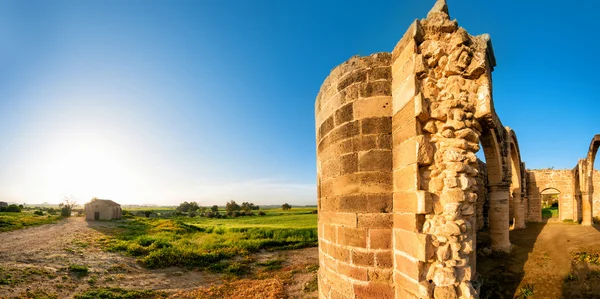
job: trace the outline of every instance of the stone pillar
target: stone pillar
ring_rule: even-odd
[[[366,57],[354,57],[333,70],[323,84],[316,102],[318,200],[319,258],[320,262],[319,277],[319,298],[393,298],[392,269],[392,184],[391,103],[390,88],[391,82],[390,65],[391,53],[379,53]]]
[[[593,224],[593,219],[592,200],[592,196],[590,196],[589,192],[582,191],[581,193],[582,211],[582,221],[581,225],[586,226],[592,226]]]
[[[514,212],[514,228],[517,229],[522,229],[526,227],[525,222],[524,200],[520,191],[521,190],[516,190],[513,192]]]
[[[509,252],[511,248],[509,236],[509,188],[508,184],[489,185],[489,231],[492,250],[498,251]]]

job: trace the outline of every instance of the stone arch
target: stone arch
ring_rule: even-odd
[[[522,164],[518,142],[515,132],[510,127],[506,127],[507,135],[508,133],[509,153],[510,178],[509,201],[512,205],[512,217],[508,216],[514,220],[513,223],[515,229],[520,229],[525,228],[525,210],[522,196],[523,192],[522,179],[522,170],[521,168]]]
[[[586,173],[583,177],[584,182],[581,186],[582,202],[582,225],[592,226],[593,222],[593,203],[592,199],[593,189],[593,177],[595,157],[600,146],[600,134],[597,134],[592,138],[587,155],[585,163],[585,171],[579,174]]]
[[[487,117],[479,121],[484,124],[480,139],[487,165],[489,210],[488,212],[489,226],[489,232],[492,250],[500,251],[509,251],[511,247],[509,236],[509,191],[511,172],[511,168],[507,160],[508,152],[507,132],[493,110]]]
[[[577,164],[572,170],[573,176],[573,197],[574,209],[573,213],[574,213],[573,219],[579,222],[583,221],[582,220],[582,190],[581,186],[585,186],[585,169],[584,171],[585,165],[585,159],[580,159]]]

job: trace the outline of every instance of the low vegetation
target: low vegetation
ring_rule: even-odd
[[[56,215],[49,215],[47,216],[34,214],[33,212],[28,212],[24,211],[22,212],[0,212],[0,232],[4,232],[42,224],[54,223],[58,220],[62,219],[62,216]]]
[[[542,208],[542,218],[558,218],[558,207],[548,207],[546,208]]]
[[[162,298],[166,298],[167,296],[164,292],[160,292],[148,290],[138,291],[140,290],[126,290],[119,288],[111,288],[105,287],[103,288],[95,288],[88,290],[81,294],[73,296],[76,299],[137,299],[147,299]]]
[[[244,256],[262,249],[268,250],[291,249],[316,246],[318,241],[317,236],[317,215],[313,214],[311,208],[300,208],[285,212],[280,209],[266,210],[264,216],[251,216],[240,218],[231,217],[227,218],[186,217],[180,216],[165,218],[156,218],[136,217],[124,221],[116,228],[103,231],[109,236],[100,241],[106,251],[120,252],[137,257],[140,264],[149,268],[160,268],[174,266],[197,267],[215,270],[220,268],[225,272],[243,272],[243,264],[224,267],[216,266],[222,260],[238,256]]]

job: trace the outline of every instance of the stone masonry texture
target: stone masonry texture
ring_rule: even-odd
[[[446,1],[438,0],[425,19],[414,21],[391,52],[352,58],[333,69],[322,85],[315,102],[319,249],[320,267],[318,277],[320,298],[478,298],[478,283],[474,281],[476,272],[475,245],[478,231],[488,230],[492,251],[511,251],[509,229],[524,229],[527,221],[541,221],[541,193],[548,188],[560,189],[560,219],[581,220],[583,225],[590,225],[592,218],[600,212],[600,195],[596,198],[593,191],[600,182],[600,176],[592,172],[595,154],[600,144],[600,134],[594,137],[586,158],[579,161],[573,170],[544,170],[528,171],[521,160],[516,132],[502,124],[494,109],[492,91],[492,72],[496,63],[489,35],[472,36],[450,18]],[[486,162],[480,161],[475,154],[482,149]]]

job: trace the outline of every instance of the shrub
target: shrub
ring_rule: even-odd
[[[285,210],[290,210],[292,208],[291,205],[290,205],[286,203],[285,202],[282,206],[282,209]]]
[[[261,211],[258,212],[258,215],[260,216],[264,216],[267,214],[265,212],[261,210]]]
[[[10,206],[0,208],[0,212],[14,212],[19,213],[21,212],[21,208],[18,206],[14,204],[8,205]]]
[[[79,276],[83,276],[87,275],[89,270],[87,266],[83,265],[71,264],[68,268],[69,271],[74,273],[78,275]]]
[[[83,293],[74,296],[75,299],[136,299],[149,298],[147,299],[162,298],[166,298],[167,296],[165,293],[157,291],[147,290],[142,291],[134,290],[126,290],[119,288],[101,287],[103,288],[95,288],[88,290]]]
[[[35,215],[42,216],[44,215],[43,211],[39,210],[35,211],[33,214]]]
[[[66,217],[72,216],[71,215],[71,211],[72,211],[71,207],[67,206],[63,206],[61,210],[61,216]]]

